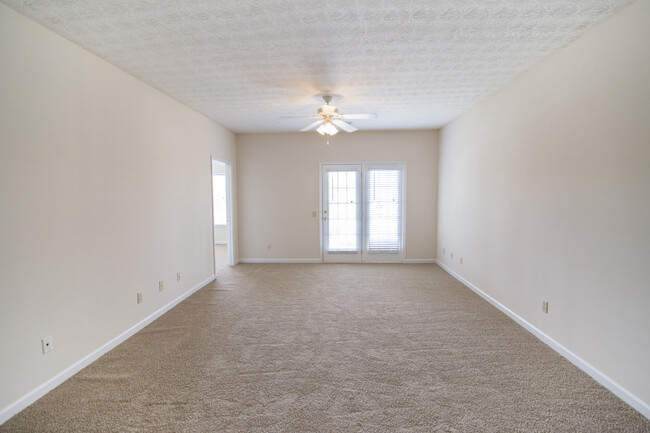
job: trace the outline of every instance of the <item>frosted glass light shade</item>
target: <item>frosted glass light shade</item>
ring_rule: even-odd
[[[316,131],[322,135],[328,134],[326,135],[334,135],[339,132],[338,131],[338,130],[332,123],[328,122],[324,122]]]

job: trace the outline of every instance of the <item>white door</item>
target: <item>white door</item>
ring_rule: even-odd
[[[404,181],[405,173],[404,164],[394,163],[390,164],[365,164],[363,168],[364,190],[364,235],[363,262],[403,262],[405,258],[404,243],[405,220],[404,191]]]
[[[323,258],[324,262],[404,262],[405,202],[405,165],[401,163],[367,164],[322,164],[322,208]]]
[[[361,164],[345,164],[343,165],[322,165],[323,200],[322,209],[323,247],[323,261],[328,262],[361,262],[362,229],[361,224]]]

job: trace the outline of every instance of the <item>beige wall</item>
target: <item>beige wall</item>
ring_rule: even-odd
[[[441,131],[439,195],[438,259],[446,265],[646,403],[650,403],[650,49],[650,1],[642,0],[594,29],[473,108]],[[541,300],[550,301],[549,315],[541,313]]]
[[[115,337],[213,274],[212,246],[210,154],[235,163],[236,150],[232,133],[120,70],[0,4],[0,285],[0,410]],[[41,337],[53,335],[54,351],[41,355]],[[136,305],[136,291],[144,293],[144,303]],[[165,280],[165,290],[158,293],[158,280]],[[180,284],[175,280],[177,271],[183,272]]]
[[[240,243],[240,258],[245,259],[320,259],[319,217],[312,217],[312,211],[319,211],[319,177],[320,163],[331,162],[401,161],[407,162],[406,260],[434,259],[436,242],[437,162],[437,131],[387,132],[367,132],[359,131],[351,134],[341,132],[332,138],[330,146],[325,145],[321,136],[316,133],[242,134],[237,136],[238,168]]]
[[[227,226],[225,225],[215,225],[214,228],[214,239],[215,243],[221,244],[225,244],[227,240]]]

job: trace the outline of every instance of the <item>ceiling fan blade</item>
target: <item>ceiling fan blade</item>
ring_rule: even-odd
[[[343,130],[347,132],[353,132],[358,130],[359,129],[339,119],[334,119],[333,118],[332,123],[337,126]]]
[[[374,113],[367,113],[363,114],[348,114],[340,115],[339,117],[343,119],[350,119],[348,120],[357,119],[367,119],[376,118],[378,114]]]
[[[310,131],[318,126],[323,123],[323,120],[321,119],[300,130],[302,132]]]

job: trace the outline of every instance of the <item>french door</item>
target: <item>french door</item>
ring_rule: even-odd
[[[322,186],[322,208],[321,223],[323,239],[323,261],[328,262],[404,262],[404,186],[405,168],[403,163],[389,163],[381,164],[321,164]]]

